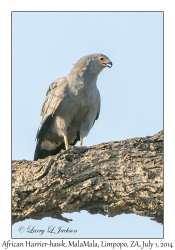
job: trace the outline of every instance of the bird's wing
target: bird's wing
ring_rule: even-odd
[[[95,120],[97,120],[99,116],[100,113],[101,103],[100,93],[98,89],[97,90],[97,100],[96,98],[97,102],[97,106],[98,104],[97,110],[97,114]],[[95,121],[94,120],[94,122],[95,122]]]
[[[67,82],[66,78],[60,78],[56,80],[49,86],[49,87],[46,93],[46,98],[42,106],[40,115],[42,116],[42,120],[38,129],[37,135],[36,138],[38,139],[42,137],[45,133],[52,120],[54,114],[56,110],[62,101],[66,93],[67,87]]]

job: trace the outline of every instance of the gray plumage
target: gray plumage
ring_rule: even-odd
[[[83,57],[76,62],[67,77],[59,78],[50,85],[46,94],[46,98],[43,104],[41,111],[42,120],[37,133],[36,140],[37,138],[37,143],[34,156],[34,160],[56,154],[62,149],[68,148],[68,145],[75,145],[80,139],[80,145],[82,146],[83,137],[87,136],[94,123],[98,118],[100,111],[100,94],[96,84],[98,75],[104,67],[112,67],[112,63],[109,58],[102,54],[91,54]]]

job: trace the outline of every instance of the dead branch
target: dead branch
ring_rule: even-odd
[[[28,218],[37,219],[41,219],[45,217],[57,218],[66,221],[70,220],[63,217],[61,213],[68,212],[76,212],[85,210],[92,214],[100,214],[107,215],[111,217],[124,213],[133,213],[144,216],[147,216],[158,222],[163,223],[163,130],[153,136],[148,136],[144,138],[135,138],[122,141],[105,143],[89,147],[71,147],[67,150],[63,150],[58,154],[54,156],[50,156],[45,159],[34,161],[21,160],[12,162],[12,222],[14,223]]]

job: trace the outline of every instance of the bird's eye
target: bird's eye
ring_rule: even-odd
[[[104,60],[103,56],[102,58],[101,56],[100,60]]]

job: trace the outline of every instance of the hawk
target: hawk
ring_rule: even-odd
[[[77,141],[80,141],[80,146],[83,146],[83,138],[87,136],[95,121],[98,119],[100,111],[100,94],[96,84],[99,73],[106,67],[112,68],[112,63],[105,54],[96,53],[87,55],[79,59],[73,66],[69,74],[65,77],[56,79],[49,87],[46,94],[46,98],[41,109],[41,114],[42,118],[36,137],[37,142],[33,160],[42,159],[50,155],[55,155],[62,149],[68,149],[69,145],[75,145]]]

